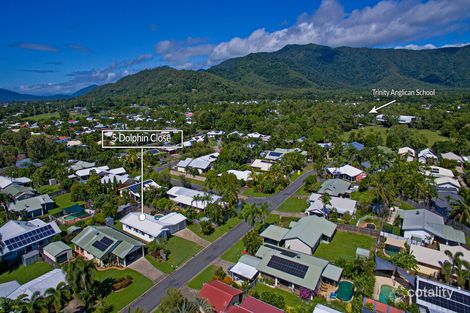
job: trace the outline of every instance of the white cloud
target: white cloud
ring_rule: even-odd
[[[414,41],[451,33],[462,27],[462,22],[468,20],[470,15],[470,0],[429,0],[424,2],[417,0],[383,0],[374,5],[346,12],[341,4],[336,0],[323,0],[318,9],[310,14],[303,13],[292,26],[269,32],[262,28],[255,30],[246,38],[235,37],[228,41],[213,45],[204,42],[178,41],[162,41],[156,45],[156,52],[162,56],[164,60],[177,67],[187,66],[198,67],[205,67],[219,63],[227,59],[246,55],[251,53],[276,51],[289,44],[306,44],[313,43],[331,46],[374,47],[393,47],[399,45],[408,49],[417,49],[421,46],[410,44]],[[194,58],[198,58],[198,62],[193,62]],[[432,48],[430,45],[422,48]]]
[[[95,84],[99,85],[114,82],[121,78],[138,71],[135,66],[151,60],[154,56],[151,54],[143,54],[133,59],[129,59],[117,62],[113,62],[105,68],[71,72],[66,75],[70,78],[67,82],[55,83],[51,82],[47,83],[30,85],[23,85],[19,87],[19,92],[28,93],[43,95],[60,94],[69,94],[88,86]]]
[[[435,45],[431,44],[419,45],[413,44],[409,44],[404,46],[398,46],[394,48],[396,49],[400,49],[417,50],[421,50],[434,49],[438,48]]]

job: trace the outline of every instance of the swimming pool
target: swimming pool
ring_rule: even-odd
[[[354,289],[353,287],[353,283],[348,281],[340,281],[338,285],[339,286],[337,291],[336,292],[336,297],[341,300],[347,302],[351,300],[353,293]]]
[[[394,301],[396,297],[394,291],[393,292],[394,288],[392,286],[388,285],[382,285],[380,289],[379,300],[381,302],[387,304],[391,301],[393,302]]]
[[[390,256],[393,256],[399,253],[400,252],[400,248],[398,247],[386,244],[384,248],[385,253]]]

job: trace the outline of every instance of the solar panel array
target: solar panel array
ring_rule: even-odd
[[[29,245],[49,237],[56,234],[51,225],[47,225],[31,231],[27,233],[5,240],[4,242],[7,248],[11,251],[13,251]]]
[[[109,247],[114,241],[110,239],[107,237],[100,238],[102,239],[93,242],[92,246],[103,252],[107,250]]]
[[[308,266],[301,264],[288,260],[285,259],[275,255],[273,255],[267,265],[267,266],[275,269],[289,274],[300,278],[304,278],[308,269]]]
[[[270,152],[269,155],[273,157],[281,157],[282,155],[282,153],[276,152]]]
[[[142,183],[138,183],[134,184],[128,187],[132,192],[136,193],[140,192],[141,184]],[[147,187],[145,186],[149,184],[153,181],[149,180],[145,180],[143,184],[144,184],[144,188]]]
[[[419,279],[418,285],[418,289],[422,290],[426,290],[428,295],[432,295],[431,294],[430,290],[433,290],[434,295],[430,296],[420,296],[419,299],[438,306],[455,312],[464,313],[470,313],[470,296],[466,294],[457,291],[453,289],[450,298],[444,297],[450,293],[446,292],[444,296],[443,294],[442,290],[448,289],[440,285],[436,285],[420,280]],[[422,293],[425,295],[427,293]]]

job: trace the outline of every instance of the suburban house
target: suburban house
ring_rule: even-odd
[[[309,207],[304,212],[309,215],[316,215],[322,217],[327,216],[334,210],[341,216],[348,212],[352,217],[356,211],[356,201],[354,200],[332,196],[329,204],[325,205],[322,200],[322,195],[318,193],[312,193],[307,201],[310,203]]]
[[[12,178],[4,176],[0,176],[0,191],[2,191],[9,186],[13,184],[20,185],[26,187],[30,185],[31,181],[32,180],[26,177],[14,178]]]
[[[361,151],[364,150],[365,146],[365,145],[356,141],[352,141],[354,142],[348,143],[347,142],[346,146],[351,149],[353,149],[357,151]]]
[[[400,115],[398,118],[398,123],[401,124],[409,124],[415,121],[416,120],[416,116]]]
[[[319,287],[321,282],[327,283],[335,286],[340,280],[343,269],[333,265],[327,261],[310,255],[275,246],[265,244],[260,247],[256,253],[256,257],[261,258],[258,268],[259,276],[271,278],[274,282],[274,286],[283,286],[295,291],[305,288],[309,290],[314,290]]]
[[[449,245],[453,245],[466,244],[465,234],[461,231],[457,230],[450,226],[444,224],[444,220],[442,216],[425,209],[405,210],[399,210],[397,212],[402,221],[401,229],[405,238],[420,242],[426,242],[431,243],[435,241]]]
[[[34,218],[43,215],[54,207],[55,203],[48,194],[43,194],[45,195],[41,195],[13,202],[9,204],[9,210],[21,213],[23,211],[27,217]]]
[[[197,170],[198,174],[202,174],[206,172],[210,169],[211,169],[212,163],[216,161],[219,155],[220,154],[216,152],[211,154],[199,157],[194,159],[192,158],[187,158],[184,160],[179,161],[176,166],[177,171],[185,173],[189,171],[188,170],[192,169]]]
[[[271,168],[273,164],[262,160],[260,159],[255,159],[251,165],[249,165],[253,168],[258,169],[262,171],[269,171]]]
[[[344,165],[340,167],[327,168],[326,170],[328,175],[329,174],[334,178],[344,179],[350,181],[354,181],[358,182],[360,181],[368,175],[363,171],[357,168],[350,165]]]
[[[319,194],[322,194],[327,193],[332,196],[342,196],[349,195],[351,183],[347,181],[340,179],[327,179],[322,183],[321,187],[318,191]]]
[[[100,181],[103,184],[115,184],[120,188],[127,187],[131,185],[136,183],[135,179],[130,177],[128,174],[120,175],[110,174],[106,174],[108,175],[103,176]]]
[[[66,283],[66,276],[65,272],[61,269],[54,269],[22,285],[15,281],[5,283],[0,285],[0,293],[1,297],[4,297],[12,300],[16,300],[20,295],[26,295],[26,298],[30,300],[34,293],[39,293],[39,296],[44,296],[47,290],[51,288],[54,289],[61,283]]]
[[[21,256],[26,253],[44,246],[50,242],[54,236],[61,233],[61,230],[55,222],[46,223],[39,219],[35,219],[30,221],[17,221],[11,220],[4,224],[0,229],[0,233],[4,246],[3,251],[0,251],[0,259],[5,260],[13,260]]]
[[[427,176],[438,178],[445,177],[449,177],[453,178],[454,176],[453,172],[451,170],[437,166],[429,166],[429,170],[425,170],[425,173],[423,173]]]
[[[243,294],[243,291],[230,286],[220,281],[216,280],[212,280],[204,284],[198,294],[198,298],[202,299],[206,299],[212,306],[216,313],[226,313],[229,307],[241,303]]]
[[[452,152],[448,152],[446,153],[442,153],[441,156],[442,158],[447,160],[454,161],[456,162],[458,166],[462,166],[464,162],[464,159],[460,156]]]
[[[249,170],[242,171],[238,170],[228,170],[227,172],[236,176],[237,179],[242,181],[245,182],[252,180],[251,176],[252,172]],[[219,174],[220,177],[223,174]]]
[[[224,131],[218,130],[212,130],[207,133],[208,138],[218,138],[224,135],[225,133]]]
[[[452,204],[460,201],[464,199],[463,198],[455,192],[451,191],[448,192],[444,191],[439,191],[438,189],[437,197],[435,197],[431,199],[431,203],[434,209],[441,215],[445,217],[449,215],[452,210]]]
[[[200,210],[204,210],[208,204],[219,202],[222,198],[220,196],[183,187],[178,186],[174,186],[169,190],[167,192],[169,199],[175,202],[179,205],[185,207],[192,207]],[[203,199],[207,197],[210,197],[210,199]]]
[[[284,155],[289,153],[296,152],[301,153],[301,154],[306,156],[306,151],[302,151],[301,149],[297,148],[289,149],[281,148],[277,148],[273,151],[268,151],[266,152],[264,157],[266,160],[273,161],[277,161],[281,159]]]
[[[403,148],[399,148],[398,153],[401,157],[405,158],[407,162],[409,162],[413,161],[416,157],[416,151],[413,149],[409,147],[401,147]]]
[[[96,166],[96,164],[95,162],[77,161],[70,161],[68,162],[73,163],[70,167],[71,170],[75,172],[76,171],[84,169],[91,168]]]
[[[227,312],[228,313],[283,313],[284,311],[274,306],[262,301],[257,299],[252,296],[246,296],[239,305],[231,306]]]
[[[30,198],[35,196],[35,192],[34,189],[28,186],[20,185],[21,184],[12,183],[2,190],[1,192],[8,195],[14,202]]]
[[[243,254],[239,259],[236,264],[229,268],[228,271],[232,278],[237,281],[242,281],[253,282],[257,278],[258,272],[257,268],[258,268],[260,260],[259,258],[247,254]]]
[[[61,241],[56,241],[46,245],[43,249],[43,255],[51,261],[58,264],[61,264],[68,261],[72,258],[72,248],[63,242]]]
[[[426,148],[418,153],[418,161],[422,164],[433,164],[438,161],[438,157],[436,153],[430,149],[428,148]]]
[[[120,194],[122,195],[127,192],[130,196],[136,200],[140,200],[142,183],[141,182],[137,182],[123,188],[120,190]],[[161,186],[156,183],[151,179],[150,179],[143,181],[143,189],[144,191],[150,188],[161,188]]]
[[[420,276],[417,276],[416,287],[416,303],[418,304],[420,311],[437,312],[470,312],[470,292],[460,288],[441,283],[431,279],[424,278]],[[429,290],[438,291],[431,298],[429,295]]]
[[[144,244],[113,228],[106,226],[88,226],[71,240],[75,247],[74,251],[78,254],[89,260],[93,260],[102,266],[109,261],[114,264],[126,267],[130,264],[144,255]]]
[[[72,179],[76,179],[80,181],[86,181],[92,173],[95,173],[99,175],[101,173],[110,171],[108,166],[101,166],[99,167],[95,167],[85,168],[75,171],[75,173],[68,176],[68,178]]]
[[[437,192],[439,192],[458,193],[461,187],[460,183],[457,179],[449,177],[439,177],[441,178],[436,178],[434,182],[435,183]]]
[[[266,244],[270,244],[284,247],[296,251],[308,254],[312,254],[314,252],[321,241],[330,242],[335,233],[337,225],[323,218],[316,216],[308,216],[302,218],[297,222],[291,222],[290,229],[284,228],[274,225],[268,226],[260,235]]]
[[[145,214],[145,219],[140,221],[140,212],[131,212],[120,220],[123,226],[123,231],[124,231],[147,242],[151,242],[160,238],[166,238],[173,233],[183,229],[186,227],[186,217],[179,213],[173,212],[161,217]]]

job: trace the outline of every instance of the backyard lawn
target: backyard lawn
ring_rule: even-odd
[[[202,248],[202,247],[192,242],[179,237],[173,236],[168,240],[167,247],[170,251],[167,261],[161,262],[155,259],[149,254],[146,255],[147,260],[155,266],[156,268],[165,273],[171,273],[179,266],[199,252]]]
[[[304,301],[296,294],[282,290],[277,288],[273,288],[269,286],[262,283],[257,283],[254,288],[250,289],[250,293],[257,292],[260,297],[263,292],[268,292],[276,294],[282,296],[285,302],[285,308],[280,309],[287,309],[286,311],[290,311],[287,308],[291,308],[300,307],[305,308],[305,312],[312,312],[314,308],[317,304],[323,304],[340,311],[340,312],[344,312],[345,310],[344,304],[342,304],[338,301],[333,301],[327,304],[326,300],[321,297],[316,297],[311,301]]]
[[[333,238],[332,242],[328,243],[320,243],[314,254],[314,256],[332,261],[336,260],[340,257],[351,260],[355,259],[356,248],[359,247],[369,250],[374,244],[377,238],[359,234],[337,231]]]
[[[216,228],[215,228],[214,232],[208,235],[206,235],[202,234],[200,227],[198,224],[191,224],[187,227],[195,233],[200,237],[211,242],[213,242],[231,229],[238,225],[241,221],[242,220],[237,217],[232,217],[224,224]]]
[[[211,280],[218,268],[218,267],[214,265],[210,265],[207,267],[196,276],[190,281],[189,280],[188,286],[193,289],[197,289],[198,290],[202,288],[203,284]]]
[[[58,185],[47,185],[39,186],[36,190],[38,194],[49,194],[61,190],[61,186],[57,184]]]
[[[121,270],[109,269],[111,270],[100,271],[96,271],[95,278],[100,281],[103,281],[107,279],[115,279],[123,277],[129,275],[133,277],[133,281],[130,285],[123,289],[117,292],[111,292],[105,299],[107,303],[113,305],[113,312],[118,312],[124,307],[135,299],[140,296],[153,285],[152,281],[140,274],[130,269]]]
[[[227,250],[221,257],[221,259],[234,263],[238,262],[238,260],[242,254],[242,252],[244,249],[244,245],[242,241],[243,240],[241,240]]]
[[[276,210],[282,212],[304,212],[305,210],[308,206],[306,199],[297,197],[293,196],[295,197],[290,197],[285,200]]]
[[[373,202],[375,197],[371,189],[366,191],[360,192],[361,191],[356,191],[351,193],[351,199],[357,201],[362,204],[365,205],[371,205]]]
[[[52,270],[52,266],[47,263],[43,262],[36,262],[32,264],[27,266],[20,266],[10,271],[5,272],[0,275],[0,283],[2,283],[14,280],[18,281],[19,284],[23,284],[36,278]]]
[[[81,204],[85,203],[82,201],[76,202],[72,201],[71,197],[71,193],[65,193],[67,194],[60,195],[54,198],[57,207],[49,211],[49,214],[52,215],[56,214],[62,211],[63,209],[68,207],[74,204]]]

